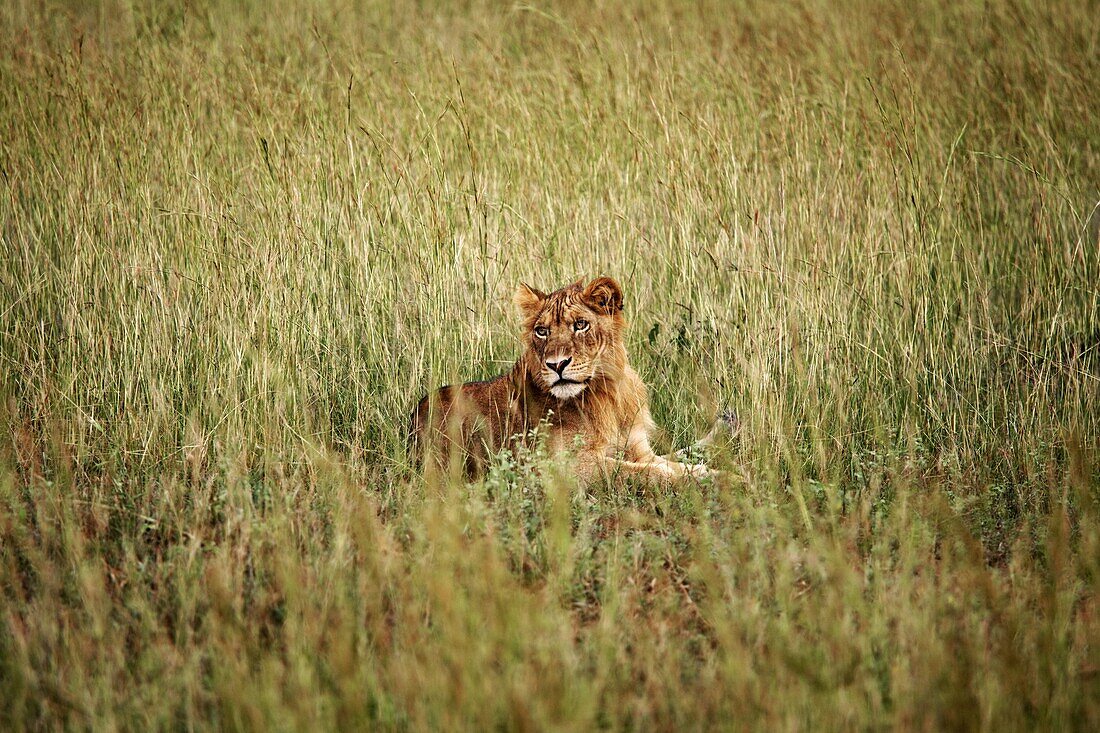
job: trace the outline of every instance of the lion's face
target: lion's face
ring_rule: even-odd
[[[523,316],[523,337],[526,343],[525,360],[534,385],[561,401],[573,399],[602,380],[615,380],[621,373],[626,360],[621,333],[625,324],[621,314],[623,301],[621,289],[614,280],[602,276],[583,288],[579,282],[547,294],[521,284],[514,299]]]

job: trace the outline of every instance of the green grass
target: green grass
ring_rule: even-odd
[[[428,3],[91,3],[14,0],[0,10],[0,728],[23,729],[877,729],[1100,729],[1100,125],[1100,15],[1086,2],[673,2],[440,5]],[[404,456],[406,415],[430,387],[504,371],[518,353],[510,295],[520,279],[546,289],[598,273],[615,276],[626,289],[630,356],[649,385],[663,449],[688,443],[721,407],[737,409],[746,429],[717,460],[730,474],[712,485],[576,487],[545,454],[500,463],[485,483],[426,485]]]

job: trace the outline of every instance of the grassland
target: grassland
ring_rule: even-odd
[[[609,2],[540,6],[503,3],[64,3],[15,0],[0,7],[0,721],[4,729],[873,729],[1100,730],[1100,252],[1094,209],[1100,199],[1100,12],[1083,2]],[[510,295],[519,279],[546,288],[604,272],[625,284],[632,360],[649,384],[664,448],[687,443],[721,406],[739,410],[743,435],[714,459],[730,476],[704,484],[575,486],[540,452],[501,462],[484,483],[428,485],[404,457],[404,423],[414,400],[434,385],[500,372],[518,353]]]

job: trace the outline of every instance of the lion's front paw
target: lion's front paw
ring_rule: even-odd
[[[684,475],[696,478],[716,478],[722,475],[721,471],[711,468],[704,464],[701,463],[697,464],[683,464],[684,468]]]

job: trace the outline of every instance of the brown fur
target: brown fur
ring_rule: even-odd
[[[575,449],[576,472],[582,482],[623,472],[651,479],[664,480],[709,473],[705,466],[681,463],[655,454],[648,440],[653,427],[646,386],[629,364],[623,339],[626,323],[622,314],[623,298],[619,285],[611,278],[599,277],[584,287],[579,281],[548,295],[522,284],[513,298],[522,317],[522,338],[527,348],[510,371],[491,380],[444,387],[420,401],[412,417],[411,438],[424,458],[440,469],[459,464],[470,477],[482,473],[491,455],[546,421],[550,424],[549,443],[551,450]]]

